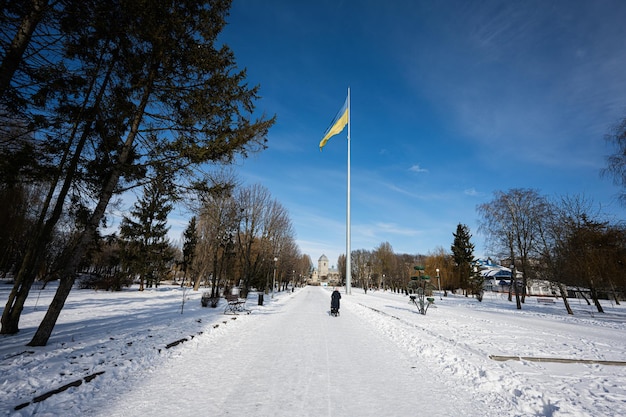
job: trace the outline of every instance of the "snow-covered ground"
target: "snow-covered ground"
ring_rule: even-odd
[[[329,317],[330,288],[308,287],[264,296],[264,306],[258,306],[256,293],[250,293],[247,304],[252,314],[224,315],[223,299],[217,309],[200,306],[200,293],[169,286],[138,292],[135,287],[118,293],[73,290],[47,347],[26,347],[53,296],[55,285],[31,292],[16,336],[0,336],[0,412],[13,416],[246,416],[418,416],[626,416],[626,368],[618,363],[626,360],[626,307],[604,302],[606,314],[598,314],[583,302],[572,300],[575,316],[568,316],[560,302],[545,305],[530,297],[521,312],[502,295],[488,293],[482,303],[461,296],[435,297],[435,306],[422,316],[405,296],[388,292],[368,292],[353,288],[352,295],[342,294],[340,317]],[[3,307],[11,286],[0,281],[0,295]],[[585,362],[536,361],[531,358],[589,360]],[[522,360],[496,361],[489,356],[526,357]]]

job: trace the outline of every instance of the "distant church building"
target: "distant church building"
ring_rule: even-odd
[[[314,268],[309,284],[311,285],[334,286],[340,285],[340,275],[338,270],[334,266],[330,267],[328,259],[324,254],[318,259],[318,267]]]

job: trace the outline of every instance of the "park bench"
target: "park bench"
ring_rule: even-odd
[[[550,298],[537,298],[537,302],[543,304],[553,304],[555,302],[554,299]]]
[[[241,298],[236,294],[226,294],[225,297],[227,304],[224,311],[224,314],[237,314],[240,312],[244,312],[249,314],[251,311],[245,307],[246,299]]]

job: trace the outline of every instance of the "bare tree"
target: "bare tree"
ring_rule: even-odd
[[[565,282],[561,279],[563,270],[562,265],[563,260],[559,253],[559,249],[564,246],[565,230],[565,226],[561,212],[555,204],[550,204],[550,208],[546,211],[544,219],[539,225],[537,236],[537,269],[541,277],[549,281],[558,289],[563,301],[568,314],[574,314],[568,300],[568,291]]]
[[[224,267],[229,259],[234,253],[234,242],[239,220],[239,209],[231,191],[228,187],[203,194],[202,203],[198,217],[198,241],[194,256],[194,269],[198,272],[194,281],[194,290],[198,291],[202,277],[207,281],[210,276],[211,290],[211,297],[219,297],[219,288],[223,284],[221,279]]]
[[[313,264],[311,259],[308,254],[302,254],[299,258],[297,263],[296,272],[298,275],[298,282],[299,286],[303,286],[311,275],[313,270]]]
[[[351,258],[351,269],[352,273],[356,279],[358,285],[360,285],[366,293],[371,283],[372,265],[372,252],[362,249],[352,251]]]
[[[616,293],[624,290],[624,275],[623,266],[626,261],[626,246],[624,239],[624,228],[602,221],[599,212],[594,210],[592,201],[580,196],[563,198],[556,210],[557,215],[558,239],[555,239],[554,251],[559,267],[558,281],[562,284],[579,289],[581,297],[587,293],[599,312],[604,312],[599,300],[599,293],[613,294],[614,299],[618,300]]]
[[[280,261],[280,268],[289,268],[292,256],[299,256],[290,251],[293,245],[295,233],[287,212],[283,206],[277,201],[272,199],[268,190],[261,185],[256,184],[239,190],[236,197],[240,212],[240,221],[237,233],[237,254],[242,270],[241,287],[242,293],[247,293],[252,284],[263,285],[263,281],[268,282],[268,272],[273,269],[275,263]]]
[[[408,254],[397,254],[396,257],[395,267],[395,271],[393,275],[392,285],[394,285],[394,291],[407,293],[408,289],[407,287],[411,280],[411,277],[413,274],[416,256]]]
[[[337,264],[337,268],[339,272],[340,276],[340,284],[341,286],[345,285],[346,280],[347,268],[346,269],[347,263],[347,259],[345,254],[340,254],[338,257]],[[351,273],[355,275],[356,277],[356,275],[353,270]]]
[[[616,147],[615,153],[607,157],[607,166],[601,171],[601,175],[611,177],[615,185],[620,186],[622,190],[619,195],[621,203],[626,206],[626,116],[612,128],[612,133],[605,135],[605,140]]]
[[[389,242],[384,242],[374,249],[372,259],[374,267],[376,281],[373,283],[376,288],[382,288],[386,285],[388,285],[396,268],[395,267],[396,258],[391,245]]]
[[[535,277],[530,258],[538,253],[537,238],[541,229],[540,224],[548,209],[548,201],[535,190],[529,189],[512,189],[507,192],[496,192],[493,201],[478,206],[478,211],[482,218],[480,222],[479,231],[484,234],[495,250],[505,258],[508,254],[510,262],[513,266],[512,277],[512,285],[516,298],[517,308],[521,310],[521,305],[525,300],[526,291],[528,280]],[[522,271],[521,300],[520,298],[516,270]]]
[[[453,255],[448,252],[442,247],[438,247],[434,251],[427,254],[424,264],[426,268],[430,273],[433,279],[433,285],[436,285],[439,290],[447,292],[449,290],[453,290],[460,287],[460,283],[458,280],[458,274],[455,273],[456,269]]]

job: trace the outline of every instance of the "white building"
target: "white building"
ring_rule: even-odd
[[[511,282],[511,269],[503,266],[492,263],[490,260],[484,261],[478,260],[480,271],[484,278],[483,285],[484,291],[508,293]],[[551,296],[559,292],[548,280],[529,280],[526,291],[527,295],[540,296]],[[516,278],[520,286],[523,278],[523,273],[516,269]]]
[[[330,266],[328,259],[323,253],[318,262],[318,267],[313,269],[313,272],[309,281],[308,284],[313,285],[331,286],[335,286],[340,285],[340,275],[338,270],[334,266]]]

